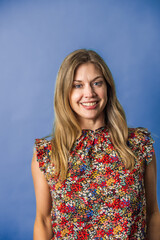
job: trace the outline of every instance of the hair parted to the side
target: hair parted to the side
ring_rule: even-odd
[[[66,178],[68,167],[68,161],[69,153],[72,147],[74,142],[81,134],[81,129],[79,125],[76,117],[70,106],[69,99],[69,95],[72,88],[74,77],[75,72],[78,66],[84,63],[88,63],[89,62],[95,64],[101,71],[107,84],[107,94],[108,99],[107,104],[105,108],[105,119],[111,138],[112,143],[118,152],[127,169],[132,169],[134,165],[134,158],[136,157],[129,147],[127,145],[128,133],[128,129],[125,115],[124,111],[117,98],[116,93],[114,81],[111,73],[108,67],[102,58],[93,50],[80,49],[73,52],[66,57],[62,63],[57,76],[55,92],[54,101],[55,119],[53,132],[52,145],[52,154],[51,158],[55,166],[55,173],[61,182]]]

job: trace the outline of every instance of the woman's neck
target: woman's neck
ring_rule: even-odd
[[[91,120],[87,120],[84,122],[82,123],[84,124],[80,123],[81,129],[89,129],[95,131],[95,130],[100,128],[106,126],[106,125],[105,121],[95,121],[95,122]]]

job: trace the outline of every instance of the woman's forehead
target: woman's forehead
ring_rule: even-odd
[[[102,72],[99,67],[95,64],[90,62],[86,63],[85,63],[78,66],[75,72],[74,76],[74,80],[82,80],[87,77],[88,78],[94,78],[98,76],[103,76]]]

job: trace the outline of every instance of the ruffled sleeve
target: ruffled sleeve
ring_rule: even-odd
[[[149,132],[147,128],[137,127],[139,128],[135,128],[131,135],[132,136],[131,139],[132,143],[134,142],[135,146],[136,144],[140,151],[140,157],[141,157],[145,160],[145,164],[149,165],[148,164],[152,161],[152,158],[154,151],[153,145],[154,141],[152,137],[151,138],[151,133]]]
[[[34,148],[36,150],[37,154],[37,162],[38,160],[40,170],[41,170],[45,177],[48,182],[52,177],[54,173],[54,167],[51,161],[51,142],[46,140],[47,139],[35,139],[35,143]]]

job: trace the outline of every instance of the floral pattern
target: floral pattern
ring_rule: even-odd
[[[79,239],[88,240],[92,239],[96,240],[109,239],[125,239],[140,240],[145,239],[146,227],[146,206],[144,184],[144,179],[145,167],[152,160],[152,156],[154,152],[153,145],[153,140],[147,129],[143,128],[129,128],[128,146],[130,147],[137,157],[134,168],[131,171],[126,169],[119,155],[112,144],[108,130],[105,126],[94,131],[90,130],[82,130],[82,135],[75,142],[70,152],[70,156],[68,160],[69,166],[66,180],[61,183],[59,183],[54,175],[54,164],[50,161],[51,151],[51,141],[44,139],[35,139],[35,145],[37,152],[37,159],[39,166],[45,177],[49,185],[52,198],[52,209],[51,213],[52,217],[53,236],[52,240],[59,239],[70,240]]]

